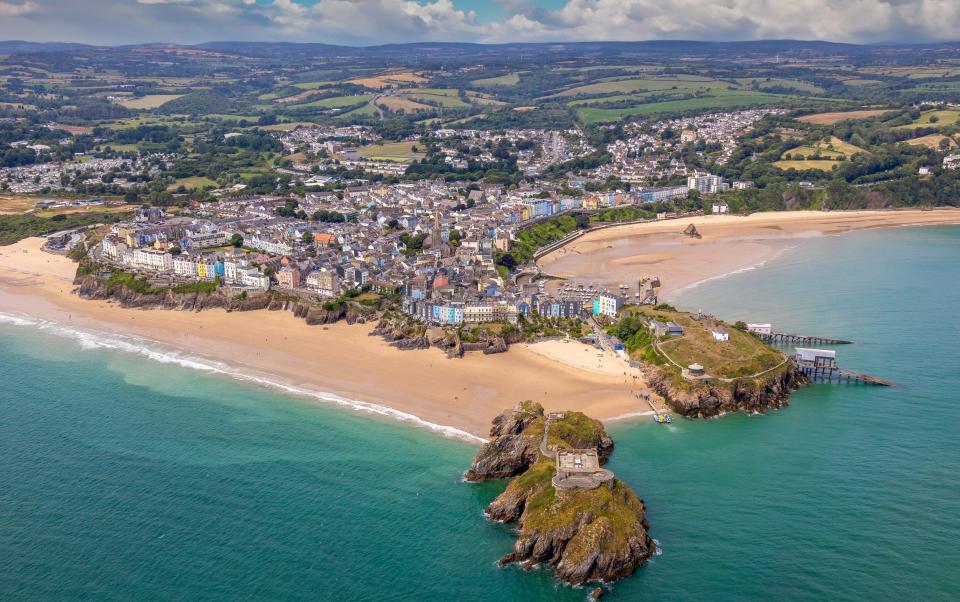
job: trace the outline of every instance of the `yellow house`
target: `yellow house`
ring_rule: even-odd
[[[197,261],[197,276],[201,278],[207,278],[207,267],[208,267],[206,263],[202,261]]]

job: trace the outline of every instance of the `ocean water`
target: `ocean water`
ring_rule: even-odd
[[[514,541],[509,527],[486,522],[481,511],[504,483],[464,484],[459,479],[477,448],[469,443],[333,403],[257,385],[183,357],[136,352],[136,341],[108,345],[33,322],[0,320],[0,600],[297,600],[583,600],[589,590],[559,586],[547,572],[496,568],[495,561]],[[960,590],[960,420],[959,283],[960,228],[928,228],[875,231],[803,241],[766,266],[692,288],[677,295],[676,304],[736,319],[773,322],[783,330],[853,339],[857,344],[838,348],[840,365],[896,381],[896,389],[816,384],[794,394],[790,408],[762,416],[727,416],[713,421],[679,421],[666,428],[639,418],[609,427],[618,447],[609,466],[644,498],[661,554],[630,578],[615,585],[609,599],[745,600],[902,599],[949,600]]]

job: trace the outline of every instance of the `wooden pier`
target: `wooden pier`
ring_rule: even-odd
[[[793,356],[793,360],[799,371],[808,377],[811,381],[820,382],[835,382],[843,384],[859,384],[883,386],[895,386],[892,382],[869,375],[841,368],[837,365],[835,352],[826,350],[797,348],[797,353]]]
[[[836,367],[832,368],[809,368],[799,367],[798,370],[807,376],[811,381],[820,382],[834,382],[842,384],[859,384],[891,387],[896,385],[894,383],[880,378]]]
[[[799,335],[787,333],[778,333],[755,333],[758,338],[765,342],[770,344],[783,345],[799,344],[808,345],[841,345],[852,344],[853,341],[816,336]]]

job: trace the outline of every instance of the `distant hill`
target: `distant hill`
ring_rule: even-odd
[[[0,54],[25,54],[92,51],[125,52],[135,49],[150,51],[179,48],[197,49],[235,55],[271,59],[281,58],[338,57],[439,60],[462,61],[495,56],[510,60],[548,56],[552,59],[565,56],[620,55],[651,58],[687,55],[710,59],[728,59],[732,56],[767,56],[779,54],[786,56],[882,56],[906,51],[929,51],[941,54],[960,52],[960,43],[860,45],[825,41],[773,40],[718,42],[679,40],[652,40],[646,41],[515,43],[496,44],[423,42],[372,46],[350,46],[316,43],[227,41],[208,42],[196,45],[146,44],[115,46],[100,46],[53,42],[0,41]]]
[[[73,43],[47,42],[35,42],[12,40],[14,41],[0,41],[0,54],[25,54],[46,53],[65,52],[89,50],[96,48],[95,46]]]

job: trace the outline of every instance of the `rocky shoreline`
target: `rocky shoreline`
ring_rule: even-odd
[[[507,351],[510,345],[521,341],[523,336],[518,333],[506,336],[486,335],[478,340],[464,341],[457,331],[436,327],[431,327],[379,306],[366,306],[352,302],[345,302],[332,309],[304,301],[297,296],[273,290],[253,293],[231,293],[228,289],[218,288],[211,292],[191,292],[179,293],[168,288],[158,292],[137,292],[121,284],[109,285],[105,279],[90,274],[77,277],[74,283],[77,287],[75,291],[80,298],[114,302],[125,308],[160,309],[179,311],[201,311],[211,309],[222,309],[229,312],[254,311],[289,311],[309,325],[331,324],[342,320],[349,324],[377,322],[370,335],[379,336],[398,349],[414,349],[439,348],[450,357],[461,357],[467,352],[500,353]]]
[[[787,362],[782,369],[775,371],[768,376],[750,379],[740,379],[732,382],[710,381],[694,384],[687,390],[681,389],[674,385],[668,372],[658,366],[645,366],[644,371],[647,381],[675,412],[687,418],[709,418],[732,412],[760,413],[788,406],[791,393],[809,382],[808,378],[796,369],[792,362]]]
[[[515,564],[529,570],[541,564],[549,565],[557,578],[568,584],[578,586],[590,582],[610,583],[630,575],[654,554],[656,546],[649,534],[643,501],[623,482],[615,478],[594,488],[559,489],[552,482],[557,472],[554,461],[543,454],[543,449],[594,450],[601,463],[606,463],[615,445],[600,423],[578,412],[565,412],[560,419],[551,416],[548,437],[543,436],[548,419],[539,403],[524,402],[494,418],[489,442],[481,447],[464,478],[473,482],[514,477],[503,492],[489,504],[485,514],[492,520],[518,524],[518,538],[512,551],[499,559],[500,566]]]

